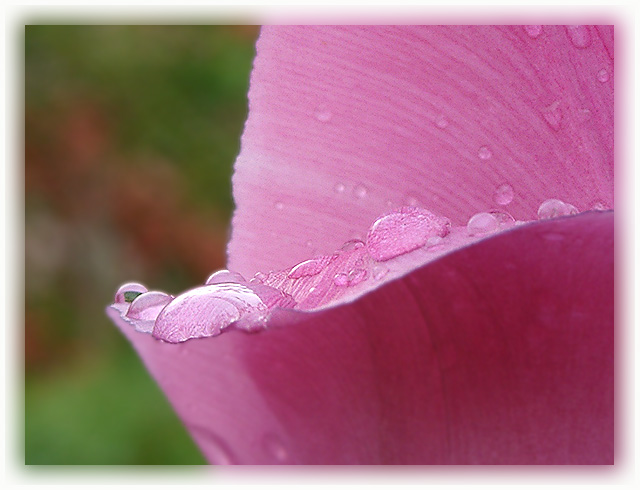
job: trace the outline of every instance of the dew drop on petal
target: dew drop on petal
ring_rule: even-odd
[[[438,236],[431,236],[427,241],[425,245],[428,248],[434,247],[441,244],[442,243],[444,239],[442,237]]]
[[[486,146],[482,146],[478,151],[478,157],[482,160],[488,160],[492,157],[492,153],[490,149]]]
[[[542,30],[542,26],[540,25],[527,25],[523,26],[525,31],[527,35],[533,39],[536,39],[541,34]]]
[[[363,241],[358,239],[354,239],[346,242],[341,246],[340,251],[347,252],[353,251],[353,250],[361,248],[365,245]]]
[[[470,218],[467,224],[467,231],[472,235],[477,235],[490,233],[498,230],[499,222],[493,214],[485,212],[481,212],[476,214]]]
[[[138,296],[131,304],[126,314],[127,317],[132,319],[151,320],[155,320],[160,312],[168,303],[172,301],[173,297],[163,292],[157,291],[149,291]]]
[[[345,190],[345,185],[342,183],[338,183],[334,186],[334,190],[335,192],[340,194],[344,192]]]
[[[368,278],[368,273],[365,269],[357,268],[349,272],[348,277],[348,284],[351,286],[356,285],[360,283]]]
[[[547,107],[543,111],[543,117],[548,125],[555,131],[559,131],[563,117],[563,113],[560,107],[560,103],[561,102],[557,101]]]
[[[241,284],[229,283],[222,283],[203,286],[186,292],[178,296],[163,309],[156,320],[152,335],[161,340],[174,343],[183,341],[193,338],[207,337],[220,334],[227,326],[243,317],[254,317],[258,318],[266,313],[267,308],[260,298],[249,288]]]
[[[436,118],[435,123],[436,126],[441,129],[445,129],[449,124],[449,123],[445,116],[441,115]]]
[[[207,280],[206,279],[205,285],[217,284],[226,283],[238,283],[242,284],[246,282],[243,276],[238,273],[232,272],[226,269],[222,269],[211,274]]]
[[[239,460],[235,456],[225,441],[221,437],[214,433],[209,429],[193,424],[189,424],[188,428],[194,435],[197,440],[202,439],[207,441],[203,444],[207,449],[207,456],[211,464],[216,465],[234,465],[239,464]]]
[[[304,261],[298,264],[291,269],[287,276],[292,279],[296,279],[307,276],[313,276],[318,274],[333,260],[333,256],[324,256],[322,257],[316,258]]]
[[[609,80],[609,74],[607,70],[606,69],[602,69],[598,72],[597,77],[598,81],[605,83]]]
[[[354,188],[353,192],[356,197],[360,199],[366,198],[368,191],[362,184],[357,184]]]
[[[319,121],[325,123],[330,121],[332,117],[332,113],[326,107],[322,106],[321,106],[316,109],[315,114],[315,118]]]
[[[537,213],[539,219],[547,219],[578,214],[577,208],[558,199],[546,199],[540,206]]]
[[[282,463],[286,462],[289,457],[288,452],[285,447],[282,441],[276,434],[272,433],[267,433],[263,439],[263,447],[265,451],[274,461],[278,463]]]
[[[512,186],[508,183],[504,183],[496,188],[493,198],[495,203],[502,206],[505,206],[511,203],[514,197],[514,190]]]
[[[343,273],[337,273],[334,277],[333,281],[336,286],[344,287],[349,285],[349,278],[347,274]]]
[[[282,210],[284,208],[284,204],[282,202],[278,201],[276,203],[275,201],[274,207],[278,210]]]
[[[128,303],[132,302],[135,298],[137,296],[148,291],[144,285],[137,283],[133,282],[131,283],[127,283],[121,286],[117,291],[115,295],[114,302],[117,303]],[[127,294],[125,293],[140,293],[138,294]]]
[[[600,201],[595,201],[597,202],[593,203],[591,209],[594,210],[599,211],[603,211],[609,209],[609,208],[604,202]]]
[[[388,213],[378,218],[370,228],[367,237],[366,243],[368,254],[377,261],[385,261],[424,246],[429,238],[435,236],[444,237],[449,231],[450,221],[443,217],[438,216],[424,209],[412,207],[404,207],[396,211]]]
[[[568,36],[572,44],[577,48],[583,49],[587,47],[591,44],[591,35],[588,26],[582,25],[570,25],[566,27]]]
[[[372,269],[372,277],[376,280],[380,280],[385,277],[388,273],[389,272],[389,268],[382,264],[376,264]]]

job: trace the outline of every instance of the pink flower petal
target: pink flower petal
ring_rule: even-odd
[[[257,271],[280,270],[319,254],[329,254],[346,241],[358,237],[377,216],[403,205],[419,205],[462,226],[475,214],[498,206],[520,220],[535,219],[539,205],[551,197],[572,204],[580,211],[613,206],[613,26],[290,26],[264,28],[259,40],[249,96],[249,114],[234,177],[234,194],[237,206],[229,248],[229,268],[250,278]]]
[[[233,330],[217,337],[171,345],[134,331],[113,307],[108,312],[130,340],[211,463],[408,464],[613,464],[613,212],[594,212],[521,226],[451,253],[348,304],[311,313],[280,310],[270,319],[267,329],[255,335]]]

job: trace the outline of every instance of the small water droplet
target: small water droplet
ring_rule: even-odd
[[[514,197],[514,189],[510,184],[506,183],[497,187],[494,193],[494,202],[499,205],[505,206],[511,203]]]
[[[595,201],[597,202],[593,203],[591,209],[593,210],[602,211],[610,209],[603,201]]]
[[[343,273],[337,273],[334,277],[334,281],[333,281],[336,286],[344,287],[348,285],[349,283],[349,279],[347,274]]]
[[[365,198],[368,192],[367,188],[362,185],[363,184],[359,184],[355,186],[353,191],[355,196],[360,199]]]
[[[609,80],[609,74],[607,70],[603,68],[598,72],[597,77],[598,81],[605,83]]]
[[[372,269],[372,275],[375,280],[380,280],[388,274],[389,270],[389,268],[382,264],[376,264]]]
[[[567,216],[577,214],[578,210],[572,205],[564,202],[558,199],[547,199],[540,206],[537,213],[539,219],[549,219],[563,216]]]
[[[573,45],[577,48],[583,49],[587,47],[591,44],[591,35],[588,26],[582,25],[571,25],[566,27],[567,33],[569,38]]]
[[[541,34],[542,30],[542,26],[540,25],[527,25],[523,26],[525,31],[528,36],[534,39],[537,38]]]
[[[238,273],[232,272],[226,269],[222,269],[211,274],[205,282],[205,285],[227,283],[239,283],[241,284],[246,282],[243,276]]]
[[[325,123],[330,121],[332,117],[332,114],[326,107],[322,106],[316,110],[315,115],[316,119],[321,122]]]
[[[406,206],[414,207],[417,206],[419,201],[418,200],[415,196],[411,195],[407,195],[406,197],[405,195],[404,201],[403,201]]]
[[[264,436],[263,441],[263,447],[265,451],[269,456],[273,457],[276,462],[282,463],[286,462],[289,456],[287,451],[281,439],[276,435],[272,433],[269,433]]]
[[[560,106],[560,101],[556,101],[547,107],[543,111],[543,116],[548,125],[555,131],[558,131],[560,128],[563,116],[562,108],[561,110]]]
[[[478,151],[478,157],[482,160],[487,160],[491,158],[492,157],[492,153],[490,149],[486,146],[482,146]]]
[[[282,210],[284,208],[284,204],[282,202],[278,201],[274,203],[274,205],[277,210]]]
[[[342,183],[338,183],[334,186],[334,190],[335,192],[340,194],[344,192],[345,190],[345,185]]]
[[[268,276],[265,273],[261,272],[256,272],[254,276],[250,281],[252,283],[257,283],[262,284],[266,280]]]
[[[133,319],[150,320],[155,319],[163,308],[173,299],[173,297],[165,293],[158,291],[152,291],[141,294],[133,301],[127,312],[126,316]]]
[[[349,272],[348,277],[350,287],[356,285],[365,280],[368,276],[368,272],[364,269],[360,268],[356,268]]]
[[[117,291],[114,298],[114,303],[130,303],[134,299],[132,294],[125,295],[125,293],[144,293],[148,291],[146,287],[139,283],[131,282],[133,283],[127,283],[121,286]]]
[[[505,225],[509,226],[514,224],[515,220],[512,215],[507,212],[500,210],[493,210],[488,213],[493,215],[501,226],[505,226]]]
[[[361,240],[357,239],[353,239],[346,242],[341,246],[340,250],[344,252],[349,252],[359,248],[361,248],[364,246],[364,242]]]
[[[433,236],[428,239],[425,245],[428,248],[436,247],[442,243],[444,239],[442,237],[438,236]]]
[[[318,274],[331,262],[338,256],[325,256],[307,260],[298,264],[291,269],[287,276],[292,279],[297,279],[302,277],[313,276]]]
[[[424,246],[428,239],[433,236],[445,236],[449,231],[450,221],[443,217],[438,216],[424,209],[413,207],[404,207],[399,210],[383,215],[376,220],[369,230],[367,237],[367,250],[370,256],[378,261],[385,261]]]
[[[204,439],[206,442],[201,443],[202,447],[206,448],[205,452],[208,460],[215,465],[234,465],[239,463],[239,462],[227,444],[221,437],[206,428],[192,424],[188,425],[189,430],[193,433],[196,440]]]
[[[467,224],[467,230],[472,235],[477,235],[490,233],[495,231],[498,229],[499,223],[495,216],[490,213],[484,212],[476,214],[470,218]]]
[[[437,127],[441,129],[445,129],[449,124],[449,123],[447,119],[444,115],[441,115],[436,118],[435,123]]]

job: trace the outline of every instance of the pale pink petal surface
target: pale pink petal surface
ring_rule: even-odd
[[[462,226],[473,214],[498,206],[522,221],[534,219],[542,200],[558,198],[584,211],[596,206],[613,207],[613,27],[515,26],[290,26],[264,28],[259,39],[249,95],[250,110],[234,177],[234,195],[237,205],[229,251],[229,268],[250,278],[255,272],[282,269],[315,255],[331,253],[347,240],[358,238],[379,215],[403,205],[417,204]]]

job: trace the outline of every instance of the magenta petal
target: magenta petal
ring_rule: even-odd
[[[459,250],[387,284],[352,303],[311,313],[280,310],[271,318],[267,329],[253,336],[235,330],[216,337],[170,346],[131,329],[112,308],[110,314],[130,339],[211,463],[408,464],[613,464],[613,212],[593,213],[523,226]]]
[[[613,26],[290,26],[264,28],[259,39],[249,95],[250,108],[234,177],[235,213],[228,267],[250,278],[256,271],[280,270],[318,254],[328,254],[369,227],[376,217],[402,205],[420,205],[463,226],[473,214],[498,206],[520,220],[535,219],[539,204],[554,197],[582,210],[613,207]]]

